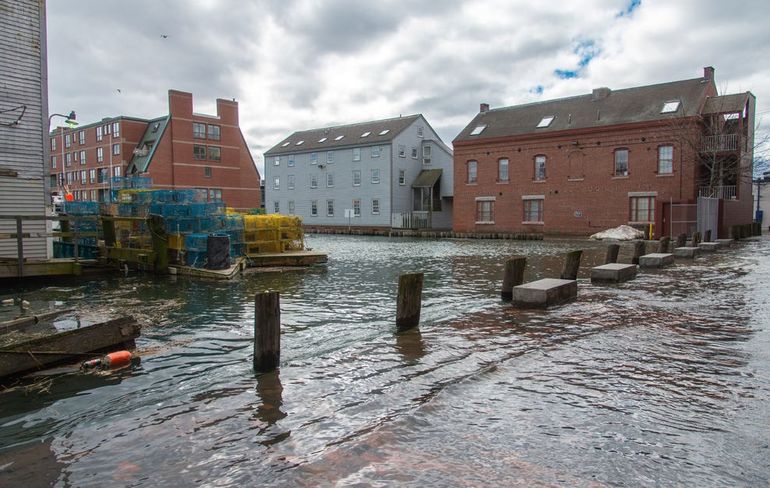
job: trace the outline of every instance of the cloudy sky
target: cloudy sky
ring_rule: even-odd
[[[761,130],[770,123],[770,11],[765,0],[728,2],[711,0],[607,0],[556,2],[505,0],[425,0],[418,2],[403,0],[131,0],[70,1],[48,0],[49,83],[51,112],[76,111],[82,124],[117,115],[153,117],[167,113],[167,90],[171,88],[193,92],[196,112],[215,113],[215,98],[234,98],[239,101],[241,126],[261,171],[262,153],[295,130],[417,113],[422,113],[448,144],[486,101],[495,107],[586,93],[599,86],[619,88],[702,76],[703,66],[714,65],[719,89],[728,92],[751,90],[757,96]]]

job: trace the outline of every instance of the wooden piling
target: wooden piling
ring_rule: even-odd
[[[711,229],[707,229],[709,230],[704,231],[703,242],[711,242],[712,240],[712,233]]]
[[[255,299],[254,351],[253,367],[256,372],[268,372],[277,368],[280,360],[280,297],[278,292],[266,292],[256,294]]]
[[[675,243],[675,248],[678,248],[685,247],[687,242],[687,235],[684,233],[677,235],[676,245]]]
[[[168,236],[165,227],[165,222],[162,216],[152,214],[147,217],[147,225],[151,235],[152,245],[155,257],[154,270],[157,273],[167,273],[169,262],[168,251]]]
[[[102,219],[102,227],[105,247],[115,247],[116,243],[116,238],[115,221],[110,218],[105,218],[107,219]],[[109,217],[109,215],[104,215],[103,213],[102,217]]]
[[[639,240],[634,242],[634,251],[631,263],[638,265],[640,257],[646,254],[646,242],[643,240]]]
[[[692,247],[698,247],[701,241],[701,233],[697,231],[693,233],[692,238]]]
[[[513,294],[513,287],[517,286],[523,283],[524,273],[526,265],[526,258],[521,256],[516,256],[507,260],[505,264],[501,295],[502,300],[508,301],[512,300]]]
[[[565,256],[565,261],[563,269],[561,275],[561,279],[568,280],[577,280],[578,271],[579,271],[580,262],[582,255],[583,250],[575,250],[568,252]]]
[[[421,299],[424,277],[424,273],[414,273],[412,274],[404,274],[399,277],[396,324],[398,330],[403,331],[419,325],[421,306]]]
[[[669,251],[670,242],[671,240],[669,236],[664,236],[659,240],[658,249],[657,253],[668,253]]]
[[[618,256],[620,248],[620,244],[608,244],[605,260],[605,264],[617,263]]]

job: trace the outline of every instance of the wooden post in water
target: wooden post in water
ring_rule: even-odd
[[[687,239],[687,235],[684,233],[680,234],[679,234],[676,241],[675,248],[679,248],[687,246],[686,245]]]
[[[396,324],[399,331],[406,330],[419,325],[421,306],[421,297],[424,277],[424,273],[414,273],[412,274],[404,274],[399,276]]]
[[[639,264],[640,257],[646,253],[646,242],[643,240],[638,240],[634,242],[634,253],[632,259],[632,264]]]
[[[668,253],[669,251],[670,240],[672,240],[667,236],[663,236],[659,241],[658,249],[658,253]]]
[[[521,256],[516,256],[507,260],[505,264],[501,295],[502,300],[508,301],[512,300],[513,292],[513,287],[517,286],[522,284],[526,265],[526,258]]]
[[[157,273],[166,273],[168,270],[169,259],[168,254],[168,236],[166,232],[164,220],[162,216],[152,214],[147,217],[147,225],[151,235],[152,245],[155,256],[154,271]]]
[[[711,242],[712,238],[712,233],[711,229],[709,229],[705,231],[704,232],[703,242]]]
[[[102,214],[102,226],[104,241],[106,247],[115,247],[116,242],[116,238],[115,221],[109,218],[109,215]],[[108,217],[108,218],[105,219],[104,217]]]
[[[278,292],[265,292],[256,294],[255,299],[254,351],[253,367],[256,372],[268,372],[277,368],[280,360],[280,298]]]
[[[17,251],[17,273],[19,278],[23,277],[24,269],[24,260],[23,237],[23,225],[21,216],[16,216],[16,229]]]
[[[618,256],[620,248],[620,244],[608,244],[605,260],[605,264],[617,263]]]
[[[698,246],[701,241],[701,233],[697,231],[693,233],[692,238],[692,247],[698,247]]]
[[[583,250],[575,250],[568,252],[565,256],[565,261],[563,269],[561,275],[561,279],[570,280],[577,280],[578,271],[579,271],[580,262],[582,255]]]

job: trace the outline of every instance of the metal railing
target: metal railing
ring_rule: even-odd
[[[425,229],[430,227],[429,218],[429,212],[425,211],[416,211],[412,212],[405,212],[403,213],[395,212],[391,214],[391,227],[397,229]]]
[[[739,150],[740,139],[739,134],[722,134],[720,135],[704,136],[702,143],[702,152],[708,152],[736,151]]]
[[[737,187],[734,185],[729,185],[725,186],[703,186],[699,188],[698,196],[700,197],[724,199],[729,200],[737,199]]]

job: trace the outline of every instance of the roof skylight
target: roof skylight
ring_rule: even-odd
[[[544,116],[541,120],[537,125],[536,127],[538,128],[542,128],[549,127],[555,118],[555,116],[554,115],[550,115],[548,116]]]
[[[371,133],[371,131],[367,131],[360,135],[362,136],[359,137],[368,137]]]
[[[390,131],[389,129],[385,129],[385,130],[380,131],[379,134],[381,136],[385,135]]]
[[[295,145],[298,146],[303,144],[304,142],[304,140],[301,140],[297,142],[296,141]]]
[[[668,113],[675,112],[679,109],[680,101],[678,100],[672,100],[674,101],[669,101],[665,102],[661,111],[661,113]]]
[[[335,141],[338,141],[344,138],[344,135],[340,135],[334,138]]]
[[[471,135],[478,135],[486,129],[487,125],[483,124],[475,127],[470,134]]]
[[[323,137],[317,141],[319,142],[317,143],[322,143],[326,141],[327,139],[327,137]]]
[[[282,143],[282,147],[286,147],[290,145],[290,141],[286,141],[283,145]]]

